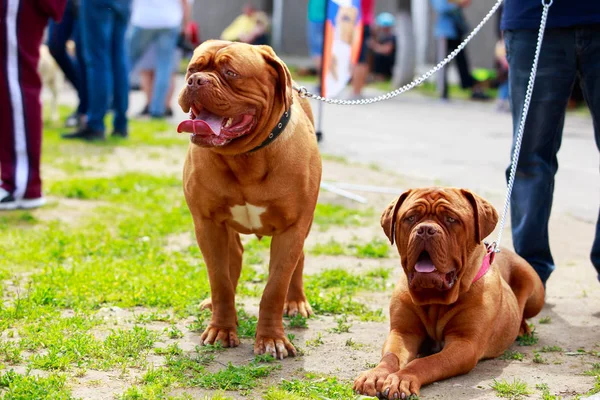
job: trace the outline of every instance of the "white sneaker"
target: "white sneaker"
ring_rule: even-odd
[[[30,199],[24,199],[16,200],[13,195],[8,192],[4,189],[0,187],[0,210],[30,209],[37,208],[42,206],[46,204],[46,200],[42,197]]]

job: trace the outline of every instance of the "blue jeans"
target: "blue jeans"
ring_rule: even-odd
[[[557,155],[561,143],[566,107],[577,76],[581,79],[582,89],[593,119],[596,144],[600,151],[600,25],[547,30],[544,38],[533,96],[526,124],[511,203],[511,215],[514,250],[532,265],[544,283],[556,267],[549,247],[548,222],[551,210],[554,187],[554,178],[558,168]],[[517,30],[504,32],[509,64],[510,99],[513,113],[513,129],[516,136],[537,40],[537,31]],[[594,242],[592,247],[591,260],[600,277],[600,212]]]
[[[67,79],[77,91],[79,99],[78,114],[86,114],[87,110],[87,91],[85,75],[85,65],[83,53],[83,46],[80,39],[77,12],[73,6],[73,2],[69,0],[61,22],[56,22],[52,19],[49,23],[48,46],[51,53]],[[69,39],[73,39],[76,44],[76,60],[67,52],[66,43]]]
[[[88,97],[89,101],[88,116],[88,127],[95,131],[105,131],[104,118],[111,103],[114,111],[114,120],[113,124],[115,131],[127,132],[127,119],[126,114],[128,106],[129,84],[128,73],[129,69],[125,43],[125,35],[129,20],[131,5],[131,0],[82,0],[80,12],[82,38],[88,81]]]
[[[180,27],[165,29],[148,29],[137,27],[133,27],[131,34],[130,45],[130,61],[133,68],[136,64],[153,43],[156,47],[156,57],[154,85],[152,92],[152,98],[149,105],[149,111],[152,116],[161,117],[165,114],[165,105],[170,83],[171,77],[175,67],[173,64],[173,53],[176,51],[178,36],[181,30]]]

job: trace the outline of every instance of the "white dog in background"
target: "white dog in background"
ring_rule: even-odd
[[[38,67],[38,70],[41,77],[43,86],[48,89],[51,95],[50,104],[50,118],[53,123],[58,122],[59,118],[58,103],[59,105],[59,97],[64,85],[64,75],[60,68],[50,53],[47,45],[42,45],[40,49],[40,59]]]

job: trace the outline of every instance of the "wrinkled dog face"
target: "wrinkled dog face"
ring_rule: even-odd
[[[396,238],[403,268],[407,276],[409,289],[414,302],[419,305],[430,304],[451,304],[458,298],[461,280],[470,264],[471,256],[481,241],[493,231],[497,221],[497,213],[489,203],[468,191],[457,189],[428,188],[408,191],[390,204],[382,216],[382,225],[392,243]]]
[[[189,113],[189,119],[182,121],[178,127],[178,132],[191,133],[191,142],[201,147],[222,147],[239,138],[251,136],[262,129],[269,123],[271,112],[287,109],[291,102],[291,78],[288,70],[269,46],[252,46],[247,44],[222,41],[207,41],[196,49],[187,70],[186,83],[179,96],[179,104],[184,112]]]

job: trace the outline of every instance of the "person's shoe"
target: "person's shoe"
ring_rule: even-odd
[[[111,135],[112,137],[123,138],[127,138],[128,136],[128,131],[126,130],[114,130]]]
[[[491,97],[482,91],[473,91],[471,98],[473,100],[489,100]]]
[[[66,119],[65,123],[65,127],[70,128],[84,128],[86,124],[86,119],[87,119],[85,114],[80,114],[76,112],[72,114]]]
[[[46,201],[44,197],[40,197],[38,198],[26,199],[22,199],[18,201],[17,202],[17,208],[22,209],[32,209],[41,207],[45,205]]]
[[[65,139],[79,139],[91,141],[98,140],[104,140],[105,136],[103,131],[96,131],[88,127],[87,127],[71,133],[62,134],[61,137]]]
[[[164,115],[166,118],[170,118],[174,116],[174,113],[172,108],[171,107],[167,107]]]
[[[45,198],[41,197],[37,198],[25,199],[16,200],[13,195],[8,192],[4,189],[0,187],[0,210],[30,209],[37,208],[42,206],[46,204]]]
[[[15,210],[17,207],[17,203],[14,197],[9,192],[4,189],[0,187],[0,210]]]
[[[140,117],[145,117],[150,115],[149,108],[149,107],[147,104],[143,109],[137,116]]]

